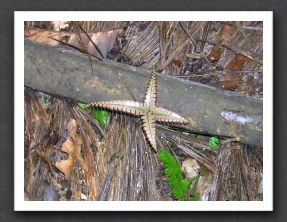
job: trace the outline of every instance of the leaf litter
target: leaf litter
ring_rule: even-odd
[[[52,98],[50,106],[46,108],[36,96],[40,92],[32,92],[26,88],[25,95],[25,193],[32,200],[41,200],[41,192],[46,181],[56,187],[61,197],[60,200],[172,200],[162,173],[163,168],[145,140],[140,127],[139,119],[111,112],[106,127],[102,127],[84,111],[58,98]],[[262,22],[182,22],[187,32],[194,38],[192,42],[178,22],[79,22],[108,58],[135,66],[150,69],[155,66],[159,72],[211,85],[221,89],[228,90],[262,99],[262,65],[260,61],[262,57]],[[239,144],[242,149],[212,150],[209,154],[198,151],[196,140],[190,141],[185,134],[158,125],[159,129],[156,138],[161,149],[168,147],[181,162],[190,156],[196,160],[205,171],[198,186],[202,200],[258,200],[258,190],[262,181],[262,150]],[[35,30],[35,22],[34,27],[25,29],[25,35],[30,38],[63,47],[65,42],[77,47],[87,54],[99,56],[84,33],[80,33],[82,40],[88,47],[85,49],[81,46],[74,26],[69,24],[56,32],[52,30]],[[73,133],[71,137],[64,129],[71,119],[75,119]],[[199,144],[201,148],[209,145],[201,135],[202,139]],[[47,167],[47,156],[50,156],[51,167]],[[161,138],[167,138],[173,145],[163,142]],[[33,152],[39,144],[42,152]],[[62,166],[59,171],[55,166],[62,162]],[[97,38],[108,39],[103,44]],[[202,57],[203,53],[209,60],[210,64]],[[68,159],[63,158],[63,152],[68,154]],[[47,36],[59,39],[56,42]],[[46,138],[54,136],[54,141]],[[52,129],[46,133],[48,128]],[[99,32],[94,30],[104,30]],[[107,34],[111,31],[112,35]],[[40,160],[36,161],[39,156]]]

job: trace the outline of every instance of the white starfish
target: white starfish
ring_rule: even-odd
[[[144,98],[144,102],[135,101],[131,100],[116,100],[102,101],[90,104],[90,105],[126,113],[136,116],[140,116],[143,124],[143,129],[148,140],[153,148],[157,150],[156,138],[156,134],[155,132],[156,128],[155,123],[156,121],[168,123],[187,124],[189,121],[178,114],[172,111],[165,108],[156,106],[156,99],[157,89],[156,76],[154,72],[153,72],[149,81]]]

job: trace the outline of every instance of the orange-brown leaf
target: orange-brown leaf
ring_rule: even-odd
[[[55,166],[62,172],[65,174],[65,179],[69,181],[71,177],[72,170],[74,163],[75,157],[74,153],[75,147],[73,143],[73,142],[68,139],[69,140],[66,140],[62,146],[62,151],[67,153],[69,157],[67,160],[63,160],[59,162],[56,162]]]
[[[67,140],[63,143],[61,151],[66,153],[68,154],[68,158],[67,160],[63,160],[59,162],[56,162],[55,166],[62,172],[65,174],[65,179],[69,181],[71,177],[72,170],[75,162],[77,161],[80,163],[83,170],[88,171],[88,168],[86,163],[80,154],[81,150],[82,141],[81,137],[80,137],[76,135],[77,127],[78,126],[76,120],[72,120],[67,124],[67,128],[72,126],[72,129],[70,135]]]
[[[24,34],[25,38],[26,38],[47,44],[57,46],[61,45],[61,43],[50,38],[51,37],[57,40],[67,43],[76,47],[82,49],[81,44],[84,44],[87,48],[88,52],[92,55],[98,56],[99,55],[97,51],[92,43],[87,37],[84,33],[80,33],[82,41],[83,42],[79,41],[79,37],[77,33],[57,32],[46,30],[42,30],[33,28],[29,28],[24,30]],[[87,33],[93,41],[99,48],[106,57],[107,54],[112,48],[116,42],[116,38],[121,29],[116,30],[108,31],[92,33]],[[66,46],[64,47],[68,49],[74,50],[72,47]]]
[[[217,39],[217,43],[231,45],[236,33],[234,28],[233,27],[226,24],[227,25],[224,25],[220,31],[218,41]],[[216,61],[220,59],[224,48],[223,47],[219,45],[215,45],[212,50],[210,54],[207,56],[208,60],[212,61]]]

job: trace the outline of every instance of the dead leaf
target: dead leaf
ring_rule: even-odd
[[[224,25],[220,32],[220,35],[218,40],[216,41],[219,43],[223,43],[229,45],[231,45],[235,36],[236,36],[235,28],[232,26],[225,24],[227,25]]]
[[[229,64],[223,72],[216,72],[216,76],[219,82],[218,82],[212,85],[219,89],[229,90],[233,90],[238,88],[239,84],[243,83],[242,82],[242,76],[235,72],[235,71],[242,70],[243,65],[248,61],[251,60],[247,57],[242,55],[235,55],[235,57],[231,60]]]
[[[217,43],[223,44],[222,43],[230,45],[232,42],[236,34],[235,30],[233,27],[226,24],[227,25],[224,25],[220,31],[219,36],[218,40],[217,38]],[[215,62],[216,61],[220,59],[224,48],[223,47],[219,45],[215,45],[212,50],[210,54],[207,56],[208,60]]]
[[[233,90],[237,88],[240,83],[242,83],[242,79],[241,75],[240,75],[234,71],[226,70],[222,70],[224,71],[216,72],[215,75],[217,78],[218,82],[211,84],[213,86],[219,89],[229,90]]]
[[[28,28],[24,30],[24,37],[33,40],[47,44],[56,46],[60,46],[61,43],[50,38],[52,38],[67,43],[81,49],[81,47],[77,33],[59,32],[46,30],[42,30],[33,28]],[[117,29],[115,30],[107,31],[92,33],[89,32],[88,34],[95,44],[97,45],[106,58],[108,52],[111,50],[116,42],[116,38],[118,34],[123,30],[121,29]],[[95,56],[99,56],[99,54],[92,43],[84,33],[81,33],[81,38],[87,49],[90,54]],[[71,50],[76,50],[69,46],[64,46],[62,47]]]
[[[82,141],[81,137],[76,134],[78,125],[76,121],[73,119],[67,124],[67,128],[68,128],[72,127],[72,129],[69,136],[67,140],[63,143],[61,151],[67,153],[69,157],[67,160],[63,160],[58,162],[56,162],[55,166],[62,172],[65,174],[65,178],[68,182],[70,179],[74,164],[77,160],[80,163],[83,170],[88,171],[88,167],[85,161],[80,154],[81,150]]]
[[[229,63],[227,68],[226,69],[231,71],[235,71],[242,70],[243,66],[246,62],[250,60],[251,59],[243,55],[237,54],[239,55],[235,55],[234,59]]]

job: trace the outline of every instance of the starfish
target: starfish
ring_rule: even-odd
[[[144,97],[144,101],[142,102],[131,100],[114,100],[102,101],[90,104],[91,106],[109,109],[125,113],[136,116],[141,116],[143,126],[143,130],[146,136],[146,137],[153,149],[157,150],[156,137],[156,132],[155,134],[156,127],[155,125],[156,121],[167,123],[187,124],[188,120],[178,114],[177,113],[162,107],[157,107],[156,104],[157,85],[156,80],[156,76],[154,72],[152,72]]]

